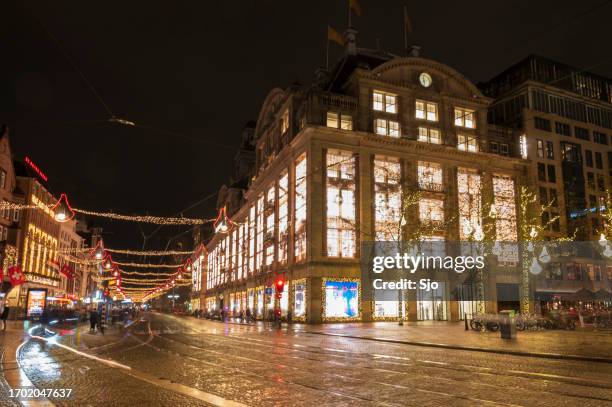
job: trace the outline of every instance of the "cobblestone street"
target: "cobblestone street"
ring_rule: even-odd
[[[48,400],[56,405],[151,405],[232,405],[231,401],[248,405],[417,405],[421,406],[490,404],[499,405],[572,405],[591,406],[612,405],[612,364],[607,363],[530,357],[411,345],[325,335],[305,331],[338,331],[353,334],[357,327],[343,329],[339,326],[301,327],[277,330],[262,325],[248,326],[150,313],[126,329],[108,329],[105,335],[90,334],[84,326],[74,329],[53,329],[62,335],[29,338],[17,349],[20,368],[37,388],[73,388],[72,397],[67,400]],[[2,388],[2,400],[9,400],[5,384]],[[424,328],[405,326],[404,330]],[[397,331],[389,326],[387,331]]]

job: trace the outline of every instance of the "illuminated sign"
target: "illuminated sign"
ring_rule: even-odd
[[[32,318],[40,318],[46,305],[47,291],[46,289],[29,289],[28,292],[27,303],[26,307],[27,313],[27,317]]]
[[[48,178],[44,172],[27,156],[25,156],[24,160],[26,161],[25,162],[32,170],[36,172],[36,173],[40,178],[46,182],[48,181]]]

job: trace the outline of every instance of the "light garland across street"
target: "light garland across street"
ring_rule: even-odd
[[[169,277],[176,273],[172,272],[167,274],[163,274],[163,272],[143,272],[129,271],[121,270],[121,274],[123,275],[134,276],[150,276],[165,277]]]
[[[123,266],[139,268],[179,268],[183,266],[183,264],[160,264],[142,263],[122,262],[114,261],[111,263]]]
[[[180,251],[176,250],[164,251],[154,251],[156,250],[148,251],[131,250],[123,249],[115,249],[105,248],[105,250],[112,253],[132,255],[153,256],[181,255],[187,255],[195,253],[195,251]]]
[[[110,218],[116,220],[131,221],[143,223],[148,223],[162,225],[200,225],[206,223],[213,222],[214,220],[199,219],[178,217],[163,217],[144,215],[126,215],[109,212],[100,212],[81,209],[76,208],[72,208],[73,211],[79,213],[90,216]]]

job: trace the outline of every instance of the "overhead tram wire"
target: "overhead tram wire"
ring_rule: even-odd
[[[33,10],[34,19],[38,21],[43,30],[52,40],[60,52],[85,83],[89,88],[98,101],[103,107],[110,117],[114,117],[115,115],[99,93],[81,70],[63,47],[56,36],[51,32],[41,19],[37,17]]]

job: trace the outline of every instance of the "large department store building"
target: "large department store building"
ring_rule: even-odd
[[[225,189],[219,207],[224,207],[211,240],[207,244],[206,265],[202,267],[201,304],[210,311],[223,309],[231,315],[249,308],[259,318],[267,318],[276,306],[295,320],[308,322],[392,320],[400,316],[398,301],[365,301],[362,294],[360,254],[364,242],[392,240],[396,225],[429,225],[430,234],[422,239],[439,242],[466,240],[483,229],[483,207],[486,196],[505,211],[499,211],[494,221],[495,239],[506,241],[517,240],[518,186],[535,183],[538,167],[528,151],[538,151],[524,129],[504,123],[488,124],[487,116],[496,102],[453,68],[419,56],[417,48],[407,57],[396,57],[355,47],[355,30],[345,31],[346,53],[331,71],[318,70],[316,83],[310,86],[294,85],[284,90],[276,88],[270,92],[248,137],[249,148],[242,148],[238,157],[254,157],[246,184],[238,181]],[[402,301],[407,320],[457,320],[474,312],[470,296],[454,288],[452,277],[447,273],[436,276],[441,283],[437,291],[410,290]],[[516,273],[498,273],[486,283],[490,294],[486,310],[498,311],[497,293],[519,290],[520,279]],[[419,191],[419,204],[402,215],[402,192]],[[283,294],[277,300],[274,291],[277,278],[285,281]]]

